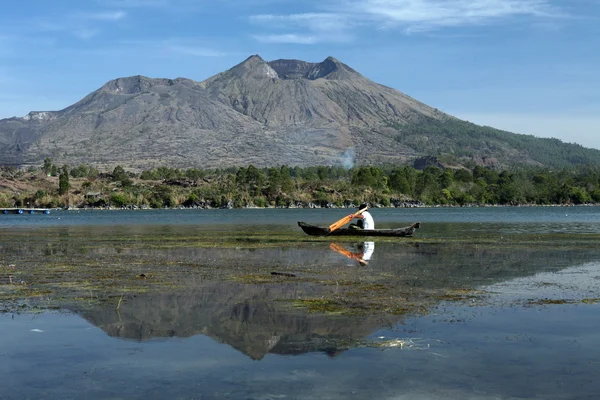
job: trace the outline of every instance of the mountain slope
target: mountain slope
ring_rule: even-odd
[[[480,163],[484,159],[501,166],[517,164],[557,166],[583,162],[600,163],[600,152],[556,141],[550,146],[547,140],[470,125],[420,102],[394,89],[377,84],[330,56],[319,64],[296,60],[277,60],[268,62],[255,55],[228,70],[200,82],[184,79],[155,79],[139,76],[115,79],[66,109],[53,112],[32,112],[25,117],[0,120],[0,164],[40,164],[45,157],[50,157],[58,164],[66,163],[72,165],[87,163],[109,168],[117,164],[130,168],[143,169],[164,165],[172,167],[221,167],[253,164],[257,166],[339,164],[349,148],[353,148],[358,164],[402,163],[426,155],[444,156],[458,163]]]

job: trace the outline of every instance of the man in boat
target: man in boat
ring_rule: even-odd
[[[359,219],[356,224],[350,224],[348,227],[351,229],[356,229],[375,230],[375,225],[374,220],[371,214],[367,210],[353,217]],[[368,209],[368,204],[363,202],[358,208],[359,210]]]

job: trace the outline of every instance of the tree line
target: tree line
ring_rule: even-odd
[[[70,169],[68,165],[56,166],[47,158],[43,166],[23,171],[5,167],[0,172],[5,179],[22,180],[41,186],[33,190],[16,193],[4,189],[0,191],[0,206],[5,207],[120,207],[143,208],[190,207],[233,208],[254,207],[345,207],[365,202],[382,206],[437,205],[459,206],[482,205],[539,205],[600,203],[600,167],[593,166],[555,169],[525,168],[510,170],[496,170],[480,166],[469,169],[453,169],[430,166],[420,170],[407,165],[397,166],[359,166],[348,169],[330,166],[257,168],[253,165],[220,169],[184,169],[161,167],[134,173],[118,165],[110,172],[101,172],[93,166],[80,165]]]

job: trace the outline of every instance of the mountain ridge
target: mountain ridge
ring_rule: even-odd
[[[267,61],[254,54],[233,67],[199,82],[185,78],[151,78],[140,75],[113,79],[75,103],[60,111],[32,111],[24,117],[0,120],[0,164],[22,165],[39,164],[48,156],[60,164],[78,165],[84,163],[109,168],[119,165],[135,169],[145,169],[160,166],[181,167],[226,167],[252,164],[261,167],[280,165],[341,165],[344,154],[353,148],[357,164],[406,163],[423,156],[441,156],[461,166],[484,158],[497,160],[498,166],[517,165],[547,165],[573,162],[561,154],[578,154],[582,148],[560,142],[557,161],[546,149],[555,145],[542,139],[479,127],[475,129],[458,119],[425,104],[397,90],[375,83],[331,56],[318,63],[289,59]],[[600,151],[585,149],[580,160],[600,164]]]

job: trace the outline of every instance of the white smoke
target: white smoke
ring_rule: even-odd
[[[349,147],[349,148],[345,150],[342,154],[341,159],[342,166],[346,169],[350,169],[354,167],[355,159],[355,152],[354,147]]]

